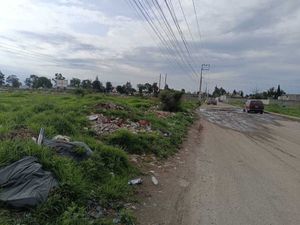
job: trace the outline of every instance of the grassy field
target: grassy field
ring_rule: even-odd
[[[270,104],[265,107],[265,111],[266,109],[267,111],[281,114],[290,116],[299,117],[300,119],[300,105],[291,106],[287,106],[276,104]]]
[[[134,200],[134,187],[127,185],[128,180],[138,175],[139,171],[128,162],[128,154],[132,153],[139,154],[154,154],[159,158],[163,158],[177,151],[185,135],[189,125],[193,122],[195,116],[192,112],[197,106],[196,102],[184,102],[182,106],[184,110],[166,118],[159,118],[150,108],[159,104],[158,100],[138,97],[125,97],[109,96],[98,94],[89,94],[82,97],[65,93],[23,92],[0,93],[0,168],[26,156],[34,156],[38,158],[44,169],[52,171],[61,185],[51,194],[46,202],[36,208],[19,211],[19,210],[10,209],[0,202],[0,225],[52,225],[56,224],[60,225],[113,224],[113,219],[118,217],[122,224],[133,224],[134,219],[128,211],[124,209],[124,204]],[[73,140],[82,141],[88,144],[94,152],[90,158],[81,162],[77,162],[70,158],[59,156],[51,149],[36,145],[31,139],[32,135],[37,137],[41,127],[45,128],[46,136],[50,138],[58,134],[70,136]],[[146,120],[151,122],[153,133],[132,133],[127,130],[120,130],[107,136],[99,137],[90,128],[90,123],[86,117],[92,113],[101,113],[133,121]],[[106,215],[98,219],[93,219],[87,215],[87,208],[90,201],[95,202],[107,211]],[[113,103],[124,107],[124,110],[107,110],[96,108],[99,103]],[[171,135],[163,136],[164,131]]]

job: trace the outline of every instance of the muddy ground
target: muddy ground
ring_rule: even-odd
[[[210,224],[227,225],[255,224],[290,225],[300,224],[300,123],[268,114],[250,114],[244,113],[239,109],[225,105],[205,107],[198,112],[201,118],[190,130],[188,137],[183,146],[181,151],[165,163],[151,165],[145,168],[145,172],[144,183],[138,188],[140,203],[133,206],[140,225],[206,225]],[[151,181],[151,175],[154,173],[160,184],[154,185]]]

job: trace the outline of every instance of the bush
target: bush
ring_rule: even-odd
[[[74,90],[74,94],[81,97],[84,97],[85,93],[85,91],[83,89],[79,88],[78,88]]]
[[[183,94],[183,92],[176,91],[170,90],[165,90],[161,92],[159,96],[162,106],[162,108],[164,111],[168,111],[175,112],[180,110],[181,108],[181,101]]]

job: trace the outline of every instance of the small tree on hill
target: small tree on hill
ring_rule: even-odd
[[[0,70],[0,86],[3,86],[5,83],[5,76]]]

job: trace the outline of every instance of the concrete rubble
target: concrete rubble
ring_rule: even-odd
[[[141,120],[137,122],[130,121],[129,119],[123,119],[116,117],[109,117],[105,116],[102,114],[94,114],[96,115],[91,115],[87,117],[89,121],[90,121],[92,125],[91,128],[99,135],[104,135],[112,133],[120,129],[127,129],[132,132],[135,133],[148,132],[152,132],[151,126],[150,122],[145,120]]]

